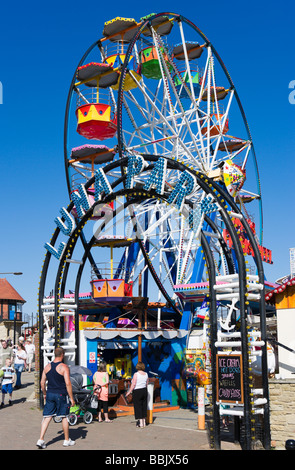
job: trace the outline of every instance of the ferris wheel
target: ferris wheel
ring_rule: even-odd
[[[101,268],[97,267],[96,259],[101,257],[97,250],[109,246],[112,253],[111,261],[112,277],[121,276],[135,285],[143,275],[145,295],[150,290],[155,301],[160,302],[163,296],[175,305],[174,285],[204,281],[204,261],[200,239],[201,230],[206,234],[212,249],[217,272],[223,274],[234,272],[235,266],[223,236],[224,227],[215,201],[205,193],[193,176],[182,182],[184,168],[207,177],[228,193],[245,218],[255,224],[255,232],[258,243],[262,241],[262,205],[257,161],[249,128],[239,97],[229,74],[214,47],[198,27],[182,16],[174,13],[161,13],[146,16],[137,21],[131,18],[116,18],[105,23],[101,38],[86,51],[75,72],[69,92],[65,120],[65,161],[68,189],[71,197],[78,191],[79,185],[90,182],[98,168],[103,168],[111,184],[115,185],[118,196],[102,207],[98,207],[93,217],[92,241],[88,242],[90,261],[94,276],[100,276]],[[93,201],[93,185],[87,185],[87,197]],[[147,278],[151,274],[158,290],[153,289]],[[115,271],[113,253],[115,247],[118,260]],[[183,197],[177,199],[178,190],[183,191]],[[132,161],[133,173],[127,166]]]

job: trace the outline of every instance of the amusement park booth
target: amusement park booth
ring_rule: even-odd
[[[276,309],[277,323],[278,358],[279,376],[284,379],[294,379],[295,367],[295,358],[294,354],[295,346],[294,334],[295,328],[295,278],[291,278],[284,282],[266,295],[266,300],[268,304],[274,305]]]
[[[155,402],[166,401],[172,406],[184,405],[186,401],[185,388],[181,375],[183,363],[183,351],[185,344],[187,332],[179,330],[158,330],[144,329],[140,331],[136,328],[85,328],[80,331],[80,363],[85,365],[94,373],[97,369],[98,361],[102,359],[106,361],[112,387],[110,387],[113,403],[124,404],[123,392],[128,389],[138,361],[144,362],[149,378],[155,382],[154,397]]]
[[[177,324],[176,314],[163,303],[148,302],[148,298],[142,297],[130,297],[128,289],[121,289],[118,280],[118,289],[112,291],[112,295],[107,299],[104,289],[79,295],[79,364],[89,369],[94,375],[101,360],[106,362],[110,380],[110,405],[128,405],[123,394],[129,387],[138,361],[144,362],[149,378],[154,384],[154,402],[166,402],[171,406],[185,406],[187,401],[185,381],[182,376],[184,363],[188,331],[180,328],[179,319]],[[66,327],[67,335],[75,334],[74,320],[70,320]],[[159,321],[159,309],[162,313]]]

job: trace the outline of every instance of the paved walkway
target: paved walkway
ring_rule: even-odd
[[[165,451],[173,455],[180,451],[210,450],[207,432],[202,430],[198,430],[198,416],[195,411],[184,409],[158,413],[154,413],[154,422],[143,429],[136,428],[134,416],[121,417],[113,420],[112,424],[104,423],[98,423],[97,416],[91,424],[87,425],[81,420],[74,426],[70,426],[70,437],[77,442],[74,447],[68,448],[63,447],[63,436],[61,425],[52,421],[49,426],[46,436],[47,450],[62,450],[67,451],[71,450],[140,451],[150,451],[141,455],[149,456],[152,451]],[[13,405],[0,409],[0,450],[37,450],[36,443],[39,437],[42,415],[35,398],[34,385],[35,373],[23,372],[22,377],[22,388],[13,392]],[[221,450],[240,450],[239,446],[231,442],[222,441]],[[109,452],[105,458],[114,458],[115,453]],[[130,455],[134,455],[133,451]]]

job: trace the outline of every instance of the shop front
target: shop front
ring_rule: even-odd
[[[133,375],[136,371],[136,364],[140,360],[144,363],[149,377],[154,383],[154,402],[166,402],[172,406],[186,406],[186,387],[182,375],[184,363],[184,353],[187,337],[187,330],[143,330],[122,328],[118,329],[93,327],[80,330],[80,363],[95,373],[99,364],[103,359],[107,364],[107,368],[110,378],[110,404],[127,405],[124,394],[129,387]]]

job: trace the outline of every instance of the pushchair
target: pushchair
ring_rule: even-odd
[[[70,413],[67,418],[70,425],[75,425],[79,417],[81,417],[85,424],[90,424],[93,419],[93,414],[95,410],[98,406],[98,400],[96,395],[94,395],[93,390],[86,389],[86,387],[92,386],[95,384],[90,384],[83,386],[83,378],[81,374],[74,374],[70,376],[73,392],[74,397],[76,404],[75,406],[70,408]]]
[[[82,418],[85,424],[90,424],[93,419],[93,414],[98,407],[98,400],[96,395],[94,395],[93,390],[86,389],[86,387],[92,386],[95,384],[90,384],[83,386],[83,379],[82,374],[75,373],[70,375],[70,378],[72,386],[73,394],[75,401],[75,406],[70,408],[70,412],[67,418],[70,425],[73,426],[77,423],[78,418]],[[62,418],[55,416],[54,419],[55,422],[60,422]]]

